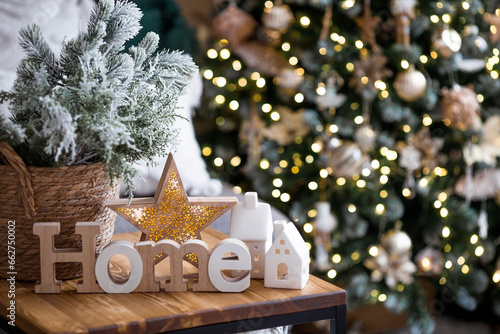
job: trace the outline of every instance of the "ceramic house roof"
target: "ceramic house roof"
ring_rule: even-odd
[[[280,238],[286,240],[294,247],[290,247],[296,251],[297,255],[302,256],[302,254],[307,254],[309,257],[309,250],[306,245],[300,233],[293,223],[290,222],[285,225],[283,230],[279,233],[275,239],[271,249],[278,247],[280,247],[279,242]],[[269,253],[272,254],[274,253]]]
[[[270,205],[265,203],[257,203],[257,193],[250,192],[245,194],[245,200],[236,204],[232,209],[231,218],[230,237],[239,239],[245,241],[267,241],[272,239],[272,235],[273,225]]]

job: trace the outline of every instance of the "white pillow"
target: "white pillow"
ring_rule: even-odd
[[[90,13],[94,4],[93,0],[67,0],[63,1],[45,0],[0,0],[0,43],[2,51],[0,53],[0,90],[10,90],[16,77],[16,70],[20,61],[24,56],[22,49],[19,45],[18,40],[20,28],[32,23],[38,24],[46,40],[56,55],[60,54],[63,39],[77,36],[80,31],[86,31],[86,23],[90,17]],[[6,104],[0,105],[0,113],[7,118],[10,114]]]

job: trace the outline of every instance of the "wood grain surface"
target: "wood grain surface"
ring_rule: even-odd
[[[83,332],[104,333],[153,333],[195,327],[204,325],[312,310],[346,304],[346,291],[311,275],[304,290],[273,289],[265,288],[262,280],[252,280],[250,288],[240,293],[206,292],[169,292],[117,294],[79,294],[76,290],[77,280],[63,281],[61,294],[34,294],[34,282],[16,282],[16,325],[28,333],[79,333]],[[212,247],[220,240],[228,236],[208,227],[202,234],[202,239]],[[110,270],[116,275],[120,273],[126,275],[128,261],[113,256]],[[0,308],[5,311],[10,300],[7,296],[9,287],[7,280],[0,280]],[[140,232],[115,235],[113,239],[139,242]],[[163,261],[156,265],[156,276],[168,276],[168,263]],[[185,273],[195,274],[197,269],[186,262]]]

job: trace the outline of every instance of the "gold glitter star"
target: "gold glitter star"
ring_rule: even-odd
[[[105,204],[143,232],[140,241],[151,240],[155,242],[164,239],[173,240],[181,244],[186,241],[193,239],[201,239],[200,232],[235,205],[238,201],[236,197],[188,197],[183,186],[177,167],[171,153],[169,155],[154,197],[132,199],[129,206],[127,199],[109,200]],[[194,256],[192,260],[196,261]]]

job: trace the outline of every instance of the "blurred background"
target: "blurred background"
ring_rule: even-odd
[[[182,12],[199,41],[196,57],[204,80],[203,102],[197,111],[194,123],[201,150],[212,175],[233,186],[236,193],[252,190],[290,217],[300,228],[311,249],[311,270],[315,274],[348,290],[350,323],[351,332],[373,333],[397,331],[419,333],[499,332],[500,299],[499,204],[500,174],[496,166],[500,148],[499,69],[500,14],[499,1],[410,1],[312,0],[266,1],[249,0],[245,1],[178,1]]]

